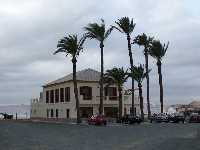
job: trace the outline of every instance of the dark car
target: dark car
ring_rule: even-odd
[[[179,123],[180,122],[184,123],[185,121],[185,116],[183,114],[175,113],[177,114],[172,114],[168,115],[169,121],[175,123]]]
[[[6,113],[0,113],[0,116],[1,114],[4,118],[2,119],[13,119],[13,115],[10,115]]]
[[[102,115],[93,115],[89,118],[88,119],[88,124],[91,125],[106,125],[107,123],[107,122],[104,116]]]
[[[159,113],[161,114],[153,114],[150,119],[151,124],[152,122],[156,122],[160,123],[163,122],[167,122],[165,123],[169,122],[169,118],[167,114],[163,113]]]
[[[200,115],[198,114],[194,114],[192,115],[191,115],[189,119],[189,123],[200,123]]]
[[[142,121],[142,119],[138,116],[130,115],[126,115],[122,117],[120,121],[122,123],[132,124],[136,123],[140,124]]]

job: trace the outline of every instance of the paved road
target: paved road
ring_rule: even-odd
[[[62,124],[42,123],[18,122],[0,121],[0,150],[200,150],[200,124],[169,124],[165,123],[157,124],[149,124],[133,125],[131,126],[127,125],[121,126],[114,125],[110,125],[106,127],[95,126]]]

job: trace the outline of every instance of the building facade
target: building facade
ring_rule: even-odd
[[[72,77],[73,77],[71,73],[69,75],[44,85],[43,88],[43,92],[41,92],[39,99],[35,99],[31,100],[31,118],[50,118],[71,119],[75,119],[77,113],[76,108],[76,104],[74,94],[74,89]],[[77,72],[77,77],[78,93],[80,104],[80,112],[82,118],[86,118],[94,114],[98,114],[99,110],[100,96],[100,88],[99,86],[100,72],[90,69],[87,69]],[[104,87],[104,115],[107,117],[116,117],[118,114],[118,96],[119,94],[116,85],[112,85],[108,87]],[[129,114],[131,110],[131,95],[123,95],[123,114]],[[135,99],[135,111],[138,115],[139,111],[139,105],[138,96]]]

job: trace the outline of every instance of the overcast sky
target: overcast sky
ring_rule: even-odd
[[[99,22],[102,17],[108,26],[112,24],[119,18],[125,16],[133,18],[136,26],[131,38],[144,32],[149,35],[161,40],[162,43],[170,42],[169,48],[163,62],[163,75],[165,103],[169,104],[180,103],[186,103],[190,101],[200,99],[200,72],[199,68],[200,60],[200,2],[197,0],[104,0],[75,0],[71,1],[67,0],[7,0],[5,1],[1,0],[0,9],[0,104],[30,104],[30,98],[39,96],[43,84],[61,77],[72,72],[72,66],[70,59],[61,54],[57,55],[53,55],[58,40],[68,34],[72,34],[76,33],[80,36],[82,35],[84,26],[91,22]],[[119,67],[124,66],[125,68],[129,66],[129,62],[126,37],[122,34],[114,31],[105,43],[105,69],[109,69],[115,66]],[[93,40],[86,43],[84,49],[84,53],[81,53],[77,65],[78,70],[89,68],[100,70],[100,51],[97,42]],[[150,58],[150,67],[152,71],[150,75],[150,83],[151,101],[155,103],[159,103],[159,90],[156,61]],[[144,63],[144,59],[142,51],[142,47],[134,46],[133,49],[134,64]],[[127,88],[131,83],[126,83]],[[144,81],[144,89],[146,83]]]

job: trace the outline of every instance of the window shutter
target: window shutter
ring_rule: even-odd
[[[89,87],[89,99],[92,99],[92,87]]]
[[[117,91],[116,87],[113,87],[113,96],[117,96]]]
[[[68,87],[68,101],[70,101],[70,87]]]
[[[105,87],[104,90],[104,95],[107,96],[108,96],[108,87]]]

